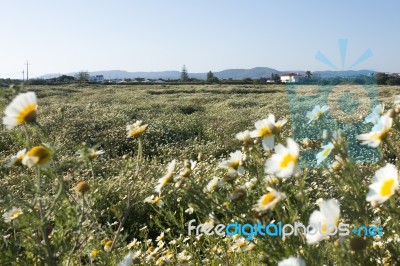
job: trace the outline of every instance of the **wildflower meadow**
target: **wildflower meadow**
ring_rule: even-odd
[[[1,163],[0,188],[0,265],[277,265],[282,266],[325,265],[400,265],[399,183],[400,129],[400,102],[397,96],[399,86],[379,87],[379,105],[367,106],[368,112],[357,117],[363,126],[356,138],[360,148],[377,153],[379,158],[373,162],[356,160],[349,155],[346,134],[339,130],[333,131],[325,118],[332,109],[314,97],[311,108],[306,104],[295,113],[306,121],[298,130],[317,130],[318,139],[307,138],[297,139],[292,134],[292,120],[285,85],[90,85],[73,84],[60,86],[15,86],[1,88],[2,125],[0,131],[0,159]],[[318,150],[312,167],[301,155],[311,149]],[[296,232],[289,226],[302,224]],[[228,231],[235,224],[236,232]]]

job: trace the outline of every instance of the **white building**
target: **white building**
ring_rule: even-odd
[[[299,80],[301,76],[297,73],[288,73],[286,74],[282,74],[280,78],[282,83],[295,83],[299,82]]]

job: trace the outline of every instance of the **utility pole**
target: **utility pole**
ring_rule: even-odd
[[[29,79],[29,62],[27,61],[25,65],[26,65],[27,75],[26,81],[30,80]]]
[[[22,82],[24,82],[24,68],[22,71],[22,75],[23,77]]]

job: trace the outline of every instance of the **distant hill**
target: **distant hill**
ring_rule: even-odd
[[[266,67],[256,67],[251,69],[228,69],[220,71],[213,71],[215,77],[222,79],[226,79],[241,80],[245,78],[257,79],[263,77],[270,78],[272,74],[297,73],[304,76],[305,70],[297,70],[279,71],[275,69]],[[99,71],[89,72],[90,76],[99,75],[103,75],[105,79],[145,78],[146,79],[180,79],[181,71],[170,71],[148,72],[131,72],[120,70],[107,70],[105,71]],[[345,71],[318,71],[312,72],[314,76],[323,78],[340,77],[345,77],[361,75],[368,75],[376,72],[369,70],[347,70]],[[206,79],[208,73],[189,73],[189,78]],[[57,74],[48,74],[40,77],[45,79],[59,76]],[[73,76],[79,72],[74,72],[66,74]]]

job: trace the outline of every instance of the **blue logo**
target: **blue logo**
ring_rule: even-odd
[[[371,57],[372,53],[371,49],[364,50],[357,59],[349,64],[349,68],[345,70],[347,55],[348,39],[339,39],[339,50],[341,67],[339,67],[326,57],[322,52],[318,51],[315,58],[336,72],[325,73],[326,76],[314,77],[314,82],[310,84],[286,83],[291,120],[292,135],[295,140],[299,142],[305,139],[319,142],[321,146],[311,149],[306,149],[300,155],[301,166],[310,168],[321,167],[325,167],[327,163],[317,164],[316,156],[322,149],[321,147],[330,141],[322,138],[324,130],[329,137],[338,132],[346,139],[348,145],[347,150],[349,159],[356,162],[376,162],[380,158],[377,149],[358,144],[357,136],[363,133],[370,132],[372,125],[364,122],[365,117],[372,112],[373,108],[379,104],[378,89],[374,71],[364,72],[358,76],[353,76],[349,79],[351,72],[347,71],[357,66]],[[311,122],[307,116],[307,112],[311,112],[318,104],[320,107],[327,106],[329,110],[317,120]]]

